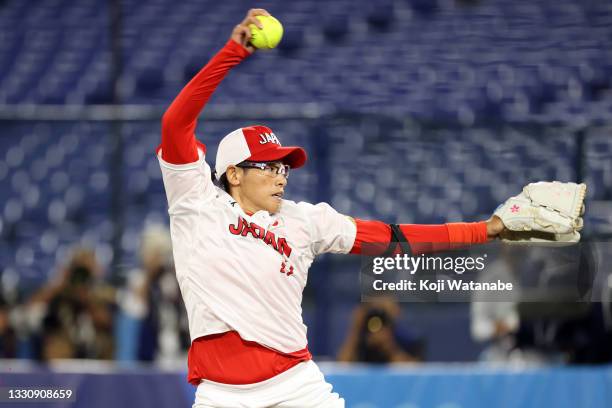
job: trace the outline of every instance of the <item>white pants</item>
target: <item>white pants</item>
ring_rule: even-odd
[[[199,384],[196,391],[195,402],[192,408],[266,408],[270,407],[279,408],[345,408],[345,401],[332,391],[332,386],[326,382],[323,375],[316,364],[311,360],[301,363],[282,373],[262,382],[242,385],[233,385],[204,380]]]

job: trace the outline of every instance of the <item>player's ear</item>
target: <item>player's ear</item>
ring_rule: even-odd
[[[234,166],[229,166],[226,171],[226,175],[228,182],[230,186],[236,186],[240,185],[241,178],[242,174],[242,169],[240,169]]]

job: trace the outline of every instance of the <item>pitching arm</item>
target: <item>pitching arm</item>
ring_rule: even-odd
[[[251,9],[244,20],[234,28],[230,38],[225,45],[193,79],[188,83],[173,101],[163,116],[162,121],[162,142],[160,146],[164,162],[175,164],[184,164],[196,162],[198,158],[198,147],[205,153],[205,147],[196,141],[194,133],[197,123],[198,116],[220,83],[234,66],[238,65],[255,50],[248,42],[250,35],[249,23],[261,27],[261,22],[254,16],[261,15],[270,15],[267,11],[260,9]]]

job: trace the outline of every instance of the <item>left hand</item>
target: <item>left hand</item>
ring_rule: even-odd
[[[521,193],[507,200],[495,210],[494,215],[499,217],[507,229],[499,236],[505,241],[510,241],[515,243],[546,242],[577,243],[580,239],[580,231],[583,227],[584,202],[587,186],[583,183],[553,181],[531,183],[523,187]],[[498,232],[494,225],[491,232]]]
[[[487,234],[490,239],[495,238],[506,228],[500,217],[494,215],[486,221]]]

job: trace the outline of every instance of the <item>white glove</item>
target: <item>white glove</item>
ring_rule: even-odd
[[[532,183],[524,187],[522,193],[509,199],[503,204],[497,208],[494,214],[501,218],[507,230],[501,234],[502,240],[516,242],[578,242],[580,238],[579,231],[583,228],[584,200],[587,191],[585,184],[555,182],[544,182]]]

